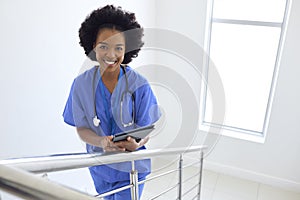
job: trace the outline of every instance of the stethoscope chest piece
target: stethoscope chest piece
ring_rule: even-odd
[[[97,116],[96,115],[93,119],[93,122],[94,126],[98,127],[100,123],[100,118],[99,120]]]

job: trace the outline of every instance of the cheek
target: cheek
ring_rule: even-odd
[[[120,63],[123,62],[124,58],[124,54],[119,56],[118,55],[118,59]]]
[[[95,52],[96,57],[97,61],[101,61],[103,57],[103,54],[99,53],[100,52]]]

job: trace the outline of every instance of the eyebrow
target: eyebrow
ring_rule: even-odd
[[[101,44],[110,45],[108,43],[104,42],[100,42],[97,44]],[[114,46],[126,46],[123,44],[117,44]]]

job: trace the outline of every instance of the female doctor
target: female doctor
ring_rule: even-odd
[[[144,43],[142,42],[143,30],[138,22],[136,21],[135,14],[127,12],[118,7],[109,5],[95,10],[85,19],[79,30],[80,44],[84,49],[86,55],[92,60],[96,61],[100,64],[92,68],[75,78],[63,113],[64,121],[68,124],[76,127],[77,132],[79,136],[86,144],[87,152],[91,153],[107,151],[133,151],[143,149],[149,138],[146,138],[139,141],[129,137],[125,141],[115,142],[112,141],[113,135],[128,130],[153,124],[159,119],[160,113],[156,99],[150,86],[146,79],[127,65],[133,58],[137,57],[140,50]],[[96,190],[100,194],[129,184],[129,173],[131,169],[131,162],[123,162],[114,164],[95,166],[89,168]],[[135,165],[139,175],[139,180],[143,180],[150,172],[150,159],[135,161]],[[111,200],[124,200],[131,199],[129,189],[106,197]],[[139,189],[141,195],[144,186],[140,184]]]

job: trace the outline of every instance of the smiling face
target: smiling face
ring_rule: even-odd
[[[96,55],[97,60],[102,68],[107,72],[115,72],[119,70],[120,68],[120,64],[123,62],[125,53],[125,40],[124,36],[121,32],[114,29],[105,28],[100,30],[97,36],[94,48]]]

